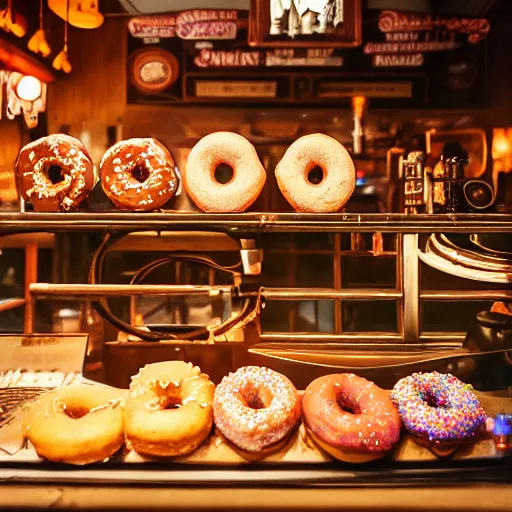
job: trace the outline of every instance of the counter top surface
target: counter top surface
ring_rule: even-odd
[[[494,484],[451,486],[347,488],[335,489],[325,488],[311,489],[247,488],[209,488],[197,487],[185,488],[139,487],[28,485],[5,485],[0,485],[0,508],[13,508],[30,509],[39,508],[109,510],[228,510],[345,510],[353,512],[368,511],[478,511],[512,511],[512,485]]]

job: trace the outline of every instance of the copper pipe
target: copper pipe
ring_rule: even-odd
[[[265,298],[271,300],[337,300],[341,299],[350,300],[367,300],[371,299],[392,300],[397,300],[402,298],[402,293],[392,289],[342,289],[338,290],[334,289],[308,288],[275,288],[262,288],[261,294]]]
[[[33,321],[34,313],[33,309],[34,305],[30,290],[30,287],[37,282],[38,274],[38,244],[30,243],[25,246],[25,282],[24,286],[25,302],[24,332],[27,334],[33,334]]]
[[[420,293],[420,299],[434,301],[449,300],[472,300],[476,301],[481,300],[500,300],[498,299],[508,300],[512,299],[512,291],[508,290],[431,290],[429,291],[424,291]]]
[[[18,308],[22,306],[26,303],[25,299],[22,299],[14,298],[12,299],[8,299],[1,302],[0,303],[0,313],[3,312]]]
[[[337,233],[334,236],[334,270],[333,268],[334,286],[335,290],[338,291],[342,289],[342,275],[341,246],[341,234]],[[341,300],[335,300],[334,323],[334,329],[335,333],[341,333],[343,330],[343,305]]]
[[[402,268],[403,290],[403,305],[402,309],[403,313],[402,336],[404,342],[409,343],[413,343],[418,342],[420,334],[419,321],[419,289],[420,285],[419,280],[419,262],[417,254],[418,238],[418,234],[404,234],[402,237]]]
[[[140,231],[213,231],[239,235],[251,233],[270,232],[340,232],[351,233],[356,231],[370,233],[377,231],[384,233],[484,233],[512,233],[512,214],[471,214],[437,215],[419,214],[414,216],[392,213],[381,214],[371,213],[366,214],[352,213],[325,214],[307,213],[251,213],[233,214],[181,213],[168,211],[161,213],[148,213],[141,216],[122,212],[113,214],[105,212],[69,213],[65,215],[45,213],[0,213],[0,229],[5,233],[17,233],[33,231],[56,232],[115,232],[122,233]]]
[[[43,297],[47,296],[70,295],[78,297],[93,297],[113,295],[118,296],[149,295],[190,295],[195,294],[215,296],[224,293],[230,293],[233,287],[227,286],[187,285],[135,285],[113,284],[61,284],[35,283],[30,286],[29,292],[34,296]]]
[[[385,342],[402,343],[402,336],[398,333],[372,332],[342,333],[338,334],[324,333],[272,333],[261,334],[260,341],[265,342],[322,342],[326,343],[333,342],[362,342],[366,341],[375,342]],[[451,333],[427,333],[420,336],[419,341],[422,343],[439,343],[444,342],[448,343],[465,341],[466,333],[455,332]],[[419,346],[416,342],[414,346]]]

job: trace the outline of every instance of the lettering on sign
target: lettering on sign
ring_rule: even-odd
[[[277,84],[273,81],[198,81],[196,84],[196,97],[239,98],[275,98],[277,91]]]
[[[423,65],[425,53],[453,51],[468,43],[475,44],[485,39],[490,29],[490,22],[483,18],[474,19],[468,18],[442,18],[429,15],[418,15],[387,10],[380,13],[378,21],[378,28],[384,35],[386,41],[367,42],[364,47],[364,54],[373,56],[372,61],[373,67],[418,67]]]
[[[261,56],[260,52],[254,51],[240,51],[242,50],[225,51],[206,49],[201,49],[198,55],[194,59],[194,64],[199,67],[204,68],[244,67],[256,67],[260,65],[261,60]]]
[[[486,38],[490,28],[490,24],[489,20],[482,18],[445,18],[433,17],[429,15],[423,16],[397,12],[395,11],[382,11],[379,17],[378,26],[380,31],[384,33],[395,32],[425,32],[443,29],[449,32],[468,35],[468,42],[475,44]]]
[[[398,55],[394,54],[390,55],[375,55],[373,58],[372,63],[374,67],[418,67],[422,65],[424,61],[424,56],[420,53],[421,54],[406,54]]]
[[[50,345],[59,345],[61,341],[57,338],[48,337],[36,338],[26,337],[22,339],[21,344],[24,347],[38,347]]]
[[[391,43],[387,42],[377,43],[367,43],[364,48],[364,54],[383,54],[394,53],[398,54],[411,53],[425,53],[429,52],[453,50],[461,46],[461,43],[454,41],[424,41],[420,42],[407,42]]]
[[[166,38],[175,37],[175,32],[177,21],[175,15],[168,15],[164,16],[160,16],[142,17],[132,18],[127,25],[131,35],[138,38]]]
[[[338,98],[358,96],[361,95],[370,98],[412,98],[412,83],[408,81],[398,82],[337,82],[331,81],[320,83],[318,96],[322,98]]]
[[[237,26],[238,12],[233,10],[203,10],[197,9],[181,12],[177,15],[140,17],[131,19],[128,25],[131,35],[138,38],[146,38],[155,37],[164,38],[177,37],[188,40],[207,39],[235,39],[237,34]]]
[[[306,49],[301,51],[301,49],[277,49],[265,52],[265,65],[269,67],[282,66],[334,66],[338,67],[343,65],[343,58],[338,55],[333,55],[334,49]]]
[[[294,66],[342,66],[343,62],[342,56],[337,55],[333,55],[333,49],[278,49],[266,51],[220,50],[215,50],[208,48],[201,48],[194,59],[194,64],[199,67],[204,68],[235,68],[267,66],[268,67],[285,66],[289,67]]]

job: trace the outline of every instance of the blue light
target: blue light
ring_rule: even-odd
[[[512,435],[512,414],[498,414],[495,419],[493,434],[496,436],[508,436]]]

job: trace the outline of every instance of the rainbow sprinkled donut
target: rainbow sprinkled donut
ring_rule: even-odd
[[[473,390],[471,385],[465,384],[451,374],[444,374],[437,372],[429,373],[416,373],[399,381],[392,390],[391,398],[399,413],[406,428],[411,434],[431,443],[456,443],[471,439],[484,429],[487,416]]]

